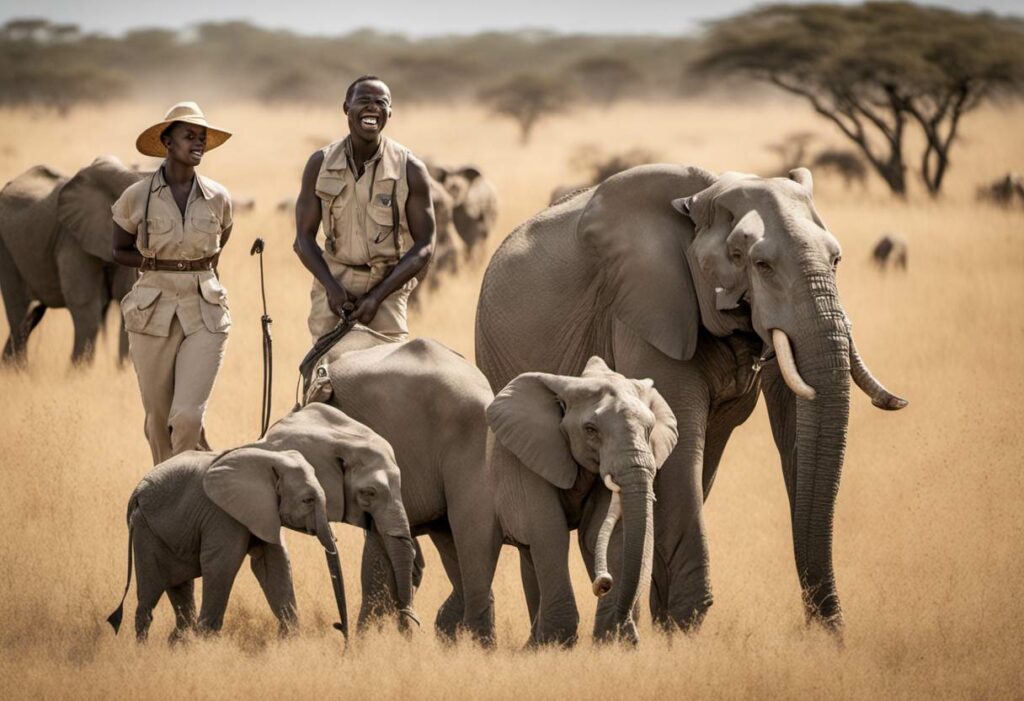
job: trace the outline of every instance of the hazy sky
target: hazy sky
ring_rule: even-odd
[[[702,21],[739,12],[758,4],[755,0],[543,0],[508,0],[499,3],[476,0],[374,0],[364,3],[300,0],[204,0],[171,0],[160,2],[137,0],[0,0],[0,23],[13,18],[42,17],[59,23],[74,23],[90,31],[119,34],[130,28],[148,27],[183,28],[200,22],[242,19],[267,27],[289,29],[300,33],[334,35],[365,27],[417,36],[474,32],[490,29],[546,28],[563,32],[679,34],[697,29]],[[933,0],[932,4],[973,11],[985,9],[1002,14],[1024,15],[1024,0]]]

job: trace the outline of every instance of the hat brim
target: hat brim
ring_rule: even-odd
[[[175,122],[183,122],[207,128],[207,138],[205,151],[209,151],[218,147],[231,137],[231,132],[216,128],[203,121],[186,116],[181,118],[164,120],[149,127],[139,135],[136,141],[136,147],[139,152],[147,156],[162,158],[167,156],[167,149],[159,138],[167,127]]]

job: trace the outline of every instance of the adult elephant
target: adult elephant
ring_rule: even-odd
[[[109,303],[126,295],[135,281],[135,270],[113,263],[111,236],[111,206],[125,189],[145,175],[125,168],[116,158],[106,156],[97,159],[70,179],[45,166],[35,166],[13,180],[0,193],[0,287],[11,332],[3,351],[3,361],[25,362],[28,337],[49,308],[69,308],[74,325],[73,363],[91,362],[96,337],[102,325]],[[119,358],[122,362],[127,356],[127,336],[121,325]]]
[[[763,178],[669,165],[651,165],[630,169],[537,215],[514,231],[493,256],[483,281],[476,326],[476,360],[496,391],[525,370],[576,375],[593,354],[627,377],[651,378],[677,417],[679,442],[656,478],[655,539],[650,600],[653,621],[667,628],[697,626],[712,603],[702,503],[711,488],[724,447],[733,429],[751,414],[759,390],[763,389],[790,502],[796,568],[808,616],[835,630],[843,625],[832,562],[833,517],[847,435],[850,375],[880,408],[897,409],[906,405],[874,380],[857,353],[834,281],[841,248],[813,207],[811,172],[800,167],[785,178]]]
[[[473,257],[483,250],[483,245],[496,221],[498,212],[496,191],[493,185],[475,166],[465,165],[458,168],[449,168],[428,161],[427,166],[432,177],[441,183],[452,199],[453,212],[452,216],[455,229],[465,244],[467,255]]]
[[[393,447],[401,475],[401,486],[405,508],[414,535],[428,535],[436,546],[453,591],[438,611],[435,627],[441,638],[452,639],[461,628],[485,645],[494,641],[494,614],[491,587],[502,541],[485,466],[487,426],[485,411],[494,397],[480,371],[465,359],[432,339],[415,339],[401,344],[389,343],[345,353],[329,364],[330,394],[319,395],[384,438]],[[379,540],[369,535],[365,542],[362,568],[363,604],[359,619],[363,627],[370,620],[390,613],[394,608],[393,576]]]

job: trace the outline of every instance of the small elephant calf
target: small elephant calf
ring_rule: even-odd
[[[134,554],[138,599],[135,623],[137,640],[145,641],[152,619],[152,610],[166,591],[174,610],[177,624],[170,640],[174,642],[193,626],[201,632],[219,631],[235,577],[247,553],[251,558],[251,568],[284,632],[298,624],[289,557],[279,534],[282,526],[317,536],[327,552],[335,553],[333,536],[328,522],[325,494],[311,464],[296,450],[268,450],[249,446],[220,453],[188,451],[164,462],[142,479],[130,498],[127,516],[129,535],[128,580],[120,606],[107,620],[118,632],[130,581]],[[203,577],[202,608],[196,621],[193,579]]]

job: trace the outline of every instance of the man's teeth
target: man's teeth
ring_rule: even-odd
[[[362,117],[362,123],[367,126],[376,126],[378,122],[377,117]]]

